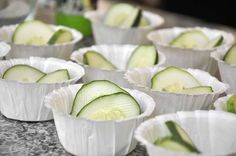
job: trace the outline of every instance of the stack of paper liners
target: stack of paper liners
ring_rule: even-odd
[[[236,120],[235,115],[219,111],[196,111],[192,112],[178,112],[174,114],[170,114],[158,116],[155,118],[147,121],[140,125],[137,129],[135,133],[135,138],[144,145],[145,145],[150,156],[158,156],[156,155],[165,156],[188,156],[192,155],[197,156],[218,156],[235,155],[236,151],[236,134],[235,136],[236,126],[235,127]],[[157,139],[171,135],[165,124],[167,120],[172,120],[180,125],[189,135],[193,142],[196,146],[201,152],[200,154],[196,154],[176,152],[159,147],[153,144]]]
[[[53,113],[58,136],[61,143],[66,150],[71,153],[75,155],[92,156],[106,156],[125,155],[130,152],[134,149],[137,143],[133,137],[134,132],[137,127],[145,120],[151,116],[154,110],[155,104],[151,97],[137,90],[124,89],[128,92],[136,99],[140,106],[142,112],[139,116],[122,120],[112,121],[98,121],[90,120],[83,118],[76,117],[69,115],[76,92],[81,88],[82,84],[72,85],[68,87],[64,87],[48,95],[45,99],[46,106],[52,109]]]
[[[214,92],[213,93],[205,94],[187,94],[175,93],[155,91],[151,89],[151,78],[158,72],[164,69],[165,68],[142,68],[144,69],[140,69],[128,70],[126,74],[125,73],[125,77],[128,81],[134,88],[145,92],[149,95],[152,96],[157,105],[156,108],[156,114],[172,113],[178,111],[189,111],[202,109],[207,110],[212,103],[223,93],[229,88],[226,84],[222,83],[212,76],[206,72],[196,69],[186,69],[189,73],[193,75],[201,84],[202,85],[207,86],[211,86]]]
[[[82,34],[76,30],[74,29],[62,26],[57,26],[51,25],[51,27],[55,30],[61,29],[61,28],[69,30],[72,34],[73,36],[73,40],[69,42],[61,44],[47,45],[30,45],[18,44],[14,44],[12,41],[12,36],[17,26],[18,25],[8,25],[10,26],[6,26],[0,27],[0,40],[7,42],[10,46],[11,44],[11,50],[7,56],[8,60],[10,58],[27,58],[32,56],[43,57],[53,57],[68,60],[70,56],[74,49],[75,44],[77,44],[82,38]]]
[[[81,65],[85,68],[85,73],[86,73],[83,79],[84,82],[88,82],[94,80],[109,80],[121,86],[128,87],[130,86],[124,78],[124,76],[128,62],[129,59],[134,50],[137,46],[133,45],[99,45],[97,46],[93,46],[85,48],[82,48],[77,51],[73,52],[71,56],[71,59],[75,61]],[[90,50],[92,50],[97,52],[104,56],[110,62],[117,67],[117,70],[106,70],[98,68],[91,67],[83,63],[83,59],[84,53],[85,53]],[[162,53],[158,52],[158,64],[154,65],[155,66],[161,66],[165,61],[165,57]]]
[[[189,68],[200,69],[208,72],[212,74],[213,75],[216,73],[217,69],[216,62],[211,59],[210,54],[215,51],[220,49],[221,50],[225,51],[225,48],[229,47],[234,41],[234,38],[232,34],[223,31],[212,29],[197,27],[189,28],[173,27],[175,28],[162,29],[148,33],[148,39],[154,43],[159,51],[160,51],[164,53],[166,57],[167,62],[166,60],[165,66],[171,66],[169,65],[178,66],[184,68]],[[172,47],[170,44],[171,41],[183,32],[187,31],[191,31],[192,30],[198,30],[204,33],[209,39],[209,40],[213,39],[218,36],[221,35],[223,36],[223,41],[222,45],[219,46],[214,48],[205,48],[191,49]]]
[[[84,69],[80,66],[74,63],[52,58],[44,59],[42,58],[32,57],[28,59],[16,59],[4,61],[0,61],[0,77],[1,75],[0,84],[0,110],[2,114],[8,118],[25,121],[39,121],[48,120],[52,119],[52,114],[50,110],[44,106],[44,96],[50,92],[63,86],[68,86],[69,84],[73,84],[81,78],[84,74]],[[6,70],[17,64],[26,64],[34,67],[46,73],[52,72],[59,69],[67,69],[70,75],[70,80],[64,82],[58,83],[43,84],[37,83],[26,83],[15,81],[2,79],[2,76]]]

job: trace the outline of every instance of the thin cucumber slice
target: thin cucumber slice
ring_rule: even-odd
[[[52,28],[51,28],[46,24],[42,22],[35,20],[31,20],[33,21],[27,21],[22,23],[18,25],[13,35],[12,39],[13,43],[17,44],[36,45],[43,45],[47,44],[54,32]]]
[[[191,94],[206,94],[213,93],[214,92],[211,86],[197,86],[199,87],[185,88],[182,90],[178,91],[178,93]]]
[[[157,64],[158,60],[158,54],[156,50],[155,46],[151,45],[141,45],[137,47],[132,54],[129,59],[127,66],[128,69],[143,67],[147,67],[152,66],[156,64]]]
[[[223,60],[227,63],[230,64],[236,64],[236,44],[235,44],[227,51],[226,55],[225,55]]]
[[[36,82],[40,83],[58,83],[63,82],[70,79],[69,73],[67,69],[61,69],[57,70],[53,72],[49,73],[42,77]]]
[[[133,97],[128,94],[121,92],[120,93],[116,93],[108,95],[101,96],[97,98],[89,103],[79,112],[78,117],[86,118],[88,119],[100,121],[107,120],[117,120],[134,117],[139,115],[141,112],[139,104],[136,101]]]
[[[140,21],[139,26],[140,27],[145,27],[150,25],[150,21],[145,17],[143,15]]]
[[[84,63],[92,67],[105,69],[108,70],[113,70],[117,69],[113,64],[109,62],[106,58],[97,52],[93,51],[87,51],[84,55]]]
[[[228,99],[226,104],[227,106],[227,111],[232,113],[236,113],[236,94],[233,95]]]
[[[165,123],[167,127],[171,133],[173,138],[176,140],[184,141],[192,145],[194,145],[194,144],[190,137],[189,136],[182,127],[175,122],[173,121],[166,121]]]
[[[117,4],[111,7],[107,12],[103,21],[105,25],[111,26],[114,27],[119,27],[126,19],[130,14],[133,11],[134,7],[128,4],[122,3],[118,4]]]
[[[164,137],[166,138],[159,139],[154,143],[155,145],[166,149],[169,150],[177,152],[188,153],[201,153],[191,145],[185,142],[180,142],[171,137]]]
[[[93,100],[101,96],[103,96],[109,94],[113,94],[119,92],[121,92],[128,93],[115,84],[109,81],[105,80],[95,80],[83,85],[79,90],[76,95],[74,100],[72,108],[70,114],[74,116],[76,116],[80,111],[83,107]]]
[[[48,43],[48,44],[52,45],[53,44],[59,44],[69,42],[73,40],[73,36],[71,32],[68,30],[62,29],[60,29],[56,31],[49,40]]]
[[[6,70],[3,75],[3,79],[12,80],[23,82],[26,82],[31,83],[36,82],[42,77],[46,74],[39,70],[33,67],[28,65],[19,64],[11,67]]]
[[[205,47],[208,48],[213,48],[221,45],[222,44],[224,39],[222,35],[220,35],[216,37],[209,41]]]
[[[139,25],[142,15],[142,10],[139,8],[134,8],[130,14],[128,17],[127,15],[127,17],[120,27],[122,28],[126,28],[137,27]]]
[[[188,72],[184,70],[177,67],[168,67],[154,75],[151,80],[151,86],[153,90],[158,91],[159,91],[177,92],[184,89],[185,88],[190,88],[198,86],[200,86],[200,84],[196,78]]]
[[[187,31],[182,33],[173,40],[170,44],[170,45],[174,47],[185,48],[203,48],[209,41],[208,37],[202,32],[198,30],[190,30],[192,31]]]

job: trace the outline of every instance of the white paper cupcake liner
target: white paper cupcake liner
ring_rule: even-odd
[[[226,53],[230,47],[229,47],[225,50],[219,50],[211,54],[211,57],[215,60],[217,61],[218,65],[221,78],[223,82],[229,84],[230,87],[228,91],[227,90],[228,95],[229,93],[233,93],[236,92],[236,83],[235,79],[236,75],[236,65],[232,65],[227,63],[223,61],[223,59]]]
[[[64,87],[49,94],[45,99],[46,106],[52,109],[53,113],[58,136],[61,143],[66,150],[71,153],[75,155],[88,156],[106,156],[125,155],[134,149],[137,143],[133,137],[134,132],[137,127],[145,120],[151,116],[154,110],[155,104],[151,97],[139,91],[126,89],[125,90],[131,94],[137,101],[140,105],[142,110],[142,114],[136,117],[128,119],[123,120],[111,121],[97,121],[89,120],[82,118],[77,118],[70,115],[69,114],[72,106],[73,100],[77,92],[82,85],[81,83],[77,85],[72,85],[68,87]]]
[[[191,74],[203,85],[211,86],[213,88],[214,92],[209,94],[183,94],[163,92],[157,91],[153,91],[151,88],[151,79],[155,73],[156,74],[159,71],[163,70],[163,68],[143,68],[145,69],[140,69],[128,70],[125,75],[125,77],[128,81],[135,89],[140,90],[144,92],[153,97],[153,98],[157,105],[156,107],[155,114],[159,114],[172,113],[179,111],[205,110],[209,109],[210,105],[223,93],[228,89],[228,85],[225,84],[219,81],[206,72],[196,69],[185,69]]]
[[[0,61],[0,77],[1,75],[0,82],[0,110],[2,114],[8,118],[25,121],[39,121],[48,120],[52,119],[52,114],[50,110],[44,106],[44,96],[50,92],[63,86],[68,86],[69,84],[73,84],[81,78],[84,74],[84,69],[80,66],[74,63],[52,58],[45,59],[41,58],[33,57],[28,58],[30,59],[16,59],[5,61]],[[68,69],[71,79],[67,81],[60,83],[43,84],[35,83],[25,83],[9,80],[2,79],[3,73],[10,67],[17,64],[26,64],[34,67],[41,70],[46,73],[54,71],[58,69]]]
[[[232,155],[232,156],[236,154],[236,136],[235,134],[236,128],[235,124],[236,120],[235,116],[229,113],[222,112],[218,111],[195,111],[193,112],[178,112],[175,114],[170,114],[159,116],[153,119],[147,121],[140,125],[135,132],[135,136],[138,141],[145,145],[150,156],[158,156],[156,155],[165,156],[221,156]],[[164,149],[153,145],[156,139],[161,138],[165,136],[170,135],[170,133],[165,125],[165,121],[172,120],[178,123],[189,135],[197,147],[202,153],[200,154],[179,153]]]
[[[211,53],[220,49],[223,51],[227,48],[234,42],[234,38],[232,34],[222,31],[214,29],[210,29],[202,27],[187,28],[175,27],[173,28],[163,29],[151,32],[148,35],[148,39],[153,42],[159,50],[165,54],[167,60],[165,64],[165,66],[171,66],[169,65],[178,66],[184,68],[189,68],[200,69],[208,72],[214,75],[217,71],[217,67],[216,63],[210,56]],[[208,36],[209,39],[212,39],[221,34],[224,38],[223,43],[221,46],[215,48],[205,49],[187,49],[175,47],[170,46],[169,43],[180,34],[185,31],[193,30],[197,30],[196,29],[201,31]]]
[[[227,100],[234,94],[229,94],[229,95],[219,98],[214,102],[214,106],[215,110],[220,111],[221,111],[227,112]]]
[[[86,14],[84,15],[92,21],[92,27],[95,40],[96,44],[134,44],[149,43],[149,42],[146,37],[147,34],[151,31],[159,27],[163,24],[164,24],[164,20],[160,15],[145,11],[143,12],[143,16],[147,18],[150,22],[150,25],[146,27],[141,28],[137,28],[121,29],[123,28],[112,27],[104,25],[102,21],[104,16],[104,12],[98,11],[92,11],[85,13]]]
[[[100,45],[96,46],[93,46],[85,48],[82,48],[72,53],[71,58],[74,62],[75,61],[81,65],[85,68],[85,73],[86,73],[83,79],[84,82],[88,82],[94,80],[107,80],[112,81],[120,86],[129,87],[129,85],[125,79],[124,80],[124,75],[129,58],[134,50],[137,46],[138,45]],[[83,55],[89,50],[93,50],[100,53],[101,54],[111,62],[119,69],[116,70],[106,70],[98,68],[91,67],[87,65],[83,64]],[[154,66],[161,66],[165,61],[165,57],[162,53],[158,52],[159,60],[158,59],[158,64]]]
[[[0,42],[0,59],[1,59],[5,56],[7,55],[11,48],[9,45],[3,42]]]
[[[7,56],[8,60],[10,58],[27,58],[32,56],[43,57],[53,57],[68,60],[70,56],[74,49],[75,44],[77,44],[82,38],[82,34],[76,30],[74,29],[62,26],[57,26],[51,25],[51,27],[55,30],[57,30],[61,28],[66,29],[72,32],[73,36],[73,40],[71,42],[63,43],[64,44],[46,45],[38,46],[34,45],[30,45],[16,44],[12,43],[12,36],[17,26],[18,25],[7,25],[9,26],[4,26],[0,28],[0,40],[6,42],[11,45],[11,50]]]

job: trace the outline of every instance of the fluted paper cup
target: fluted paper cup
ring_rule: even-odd
[[[126,70],[126,66],[128,63],[129,58],[133,52],[137,45],[96,45],[98,46],[94,46],[83,48],[82,48],[72,53],[71,58],[74,62],[75,61],[81,65],[85,68],[85,73],[86,73],[83,79],[84,82],[88,82],[94,80],[108,80],[113,82],[121,86],[128,87],[129,87],[129,85],[125,79],[123,78]],[[117,70],[108,70],[97,68],[91,67],[83,63],[83,55],[89,50],[93,50],[101,54],[102,55],[113,64],[117,67]],[[165,57],[162,53],[158,52],[159,59],[157,64],[153,66],[161,66],[165,61]]]
[[[228,91],[227,92],[228,94],[236,92],[236,83],[235,79],[236,75],[236,65],[232,65],[225,62],[224,61],[223,59],[226,53],[230,47],[228,49],[223,51],[224,50],[219,50],[211,54],[212,58],[213,58],[217,61],[219,69],[220,75],[221,78],[223,82],[229,84],[230,87]]]
[[[174,27],[172,28],[162,29],[155,31],[149,33],[147,37],[151,41],[156,45],[157,49],[158,49],[165,54],[167,60],[165,64],[165,66],[169,66],[171,65],[180,67],[185,68],[189,68],[200,69],[208,72],[213,75],[217,72],[217,67],[216,63],[210,56],[211,53],[220,49],[223,51],[229,47],[234,42],[234,38],[232,34],[219,30],[206,28],[202,27],[184,28],[178,27]],[[206,34],[210,40],[220,35],[222,35],[224,39],[222,45],[219,46],[214,48],[205,48],[191,49],[175,47],[170,46],[169,43],[181,33],[186,31],[190,31],[191,30],[199,30]]]
[[[3,42],[0,42],[0,60],[5,56],[7,55],[11,48],[9,45]]]
[[[72,41],[61,44],[47,45],[32,45],[16,44],[12,43],[12,36],[17,26],[18,25],[7,25],[9,26],[4,26],[0,27],[0,41],[2,41],[7,42],[10,46],[11,44],[11,50],[7,56],[8,60],[10,58],[27,58],[32,56],[43,57],[53,57],[68,60],[70,56],[74,49],[75,44],[77,44],[82,38],[82,34],[78,31],[74,29],[62,26],[57,26],[51,25],[51,27],[55,30],[61,29],[61,28],[69,30],[72,34],[73,35],[73,39]]]
[[[235,133],[236,129],[235,123],[236,121],[236,117],[232,114],[219,111],[196,111],[192,112],[178,112],[174,114],[170,114],[158,116],[153,119],[147,121],[140,125],[137,129],[135,133],[135,138],[140,142],[145,145],[150,156],[234,156],[236,153],[236,137]],[[171,120],[178,123],[189,135],[192,140],[196,146],[201,152],[200,154],[196,154],[176,152],[159,147],[154,145],[155,140],[170,135],[170,133],[164,123],[169,120]]]
[[[179,111],[205,110],[209,109],[210,105],[213,104],[216,99],[223,93],[228,89],[228,85],[225,84],[219,81],[214,77],[213,77],[208,73],[207,72],[196,69],[184,69],[194,76],[200,83],[201,85],[206,86],[211,86],[214,92],[213,93],[205,94],[187,94],[175,93],[155,91],[151,89],[151,78],[158,72],[164,69],[165,68],[143,68],[145,69],[140,69],[128,70],[125,75],[125,77],[128,81],[135,89],[140,90],[144,92],[153,97],[153,98],[157,105],[156,108],[155,114],[159,114],[172,113]]]
[[[68,87],[64,87],[49,94],[45,99],[46,106],[52,109],[53,113],[58,136],[61,143],[66,150],[71,153],[75,155],[88,156],[106,156],[125,155],[131,151],[135,148],[137,142],[133,138],[133,134],[138,125],[151,116],[154,110],[155,104],[151,97],[137,90],[124,89],[128,92],[136,99],[140,106],[142,111],[141,115],[132,118],[128,118],[123,120],[97,121],[90,120],[83,118],[77,118],[73,116],[69,115],[72,105],[74,99],[77,91],[81,88],[82,84],[72,85]]]
[[[164,20],[160,15],[156,14],[146,11],[143,12],[143,16],[149,20],[150,21],[150,25],[145,27],[139,28],[140,27],[134,28],[129,28],[125,29],[116,27],[107,26],[103,24],[103,20],[105,13],[100,11],[91,11],[86,13],[85,12],[85,16],[91,20],[93,32],[96,44],[134,44],[149,43],[149,42],[146,37],[147,34],[151,31],[159,27],[164,24]]]
[[[52,91],[61,87],[76,83],[84,74],[84,69],[80,66],[74,63],[70,62],[66,62],[66,61],[53,58],[46,59],[34,57],[30,57],[29,59],[14,59],[0,62],[0,77],[1,75],[0,82],[0,110],[2,114],[8,118],[25,121],[40,121],[49,120],[53,118],[52,114],[50,110],[44,106],[44,99],[45,95]],[[26,64],[34,67],[42,71],[48,73],[60,69],[67,69],[70,75],[70,80],[65,81],[60,83],[26,83],[15,81],[10,80],[2,79],[2,76],[7,69],[18,64]]]

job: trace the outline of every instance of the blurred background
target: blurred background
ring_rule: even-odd
[[[81,31],[86,36],[91,36],[91,32],[90,25],[89,21],[83,18],[83,13],[88,10],[99,9],[104,10],[108,8],[112,3],[118,3],[120,2],[131,3],[135,5],[138,5],[143,8],[161,15],[165,18],[166,22],[163,27],[167,27],[180,26],[184,27],[195,26],[204,26],[208,27],[221,29],[235,33],[236,23],[234,16],[234,9],[231,9],[233,5],[233,1],[224,1],[208,0],[204,1],[194,0],[0,0],[0,25],[7,24],[11,24],[18,23],[26,18],[26,19],[30,19],[35,18],[43,21],[48,23],[52,23],[69,26],[73,27]]]

